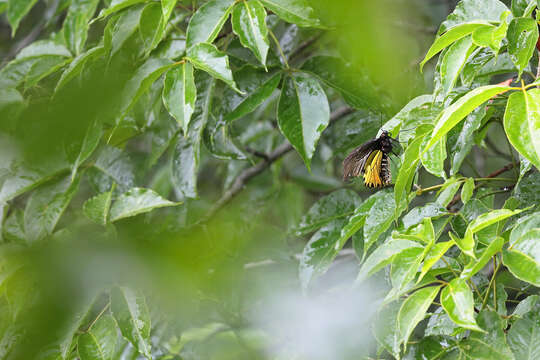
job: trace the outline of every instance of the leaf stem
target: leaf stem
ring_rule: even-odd
[[[272,30],[268,29],[269,33],[275,43],[287,69],[290,69],[287,59],[279,42]]]
[[[482,304],[482,310],[485,308],[489,294],[489,292],[495,277],[500,266],[500,262],[496,264],[495,257],[494,255],[493,260],[493,264],[495,268],[492,276],[488,285]]]

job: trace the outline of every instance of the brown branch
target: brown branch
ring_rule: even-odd
[[[486,178],[494,178],[505,172],[510,170],[514,168],[514,167],[514,163],[510,163],[498,170],[493,172],[485,177]],[[461,200],[461,194],[459,193],[454,196],[454,197],[447,206],[447,210],[450,210],[451,207]],[[519,162],[515,165],[515,166],[519,166]]]
[[[235,180],[232,186],[231,186],[205,215],[200,222],[206,222],[222,208],[228,203],[239,193],[243,190],[245,186],[250,180],[258,175],[268,168],[273,163],[282,157],[293,149],[292,145],[288,141],[279,146],[264,159],[258,163],[244,170]],[[330,124],[347,115],[354,111],[354,110],[348,107],[343,107],[332,112],[330,119]]]

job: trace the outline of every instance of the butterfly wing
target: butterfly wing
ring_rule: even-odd
[[[355,149],[344,159],[343,164],[343,181],[347,180],[348,178],[360,176],[363,172],[366,161],[371,153],[372,153],[376,143],[377,139],[374,139],[370,141]]]
[[[364,171],[364,182],[367,187],[382,187],[384,183],[381,170],[382,170],[382,166],[383,158],[386,155],[380,150],[373,150],[368,156],[365,162]]]

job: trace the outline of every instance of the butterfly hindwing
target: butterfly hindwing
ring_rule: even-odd
[[[347,180],[348,178],[360,176],[363,172],[366,161],[370,154],[373,150],[376,144],[377,139],[373,139],[352,151],[344,160],[343,163],[344,172],[343,173],[343,179]]]

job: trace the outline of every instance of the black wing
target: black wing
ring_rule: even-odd
[[[343,161],[343,181],[347,180],[348,178],[360,176],[364,169],[365,162],[369,155],[376,147],[375,145],[378,139],[373,139],[369,141],[353,150]]]

